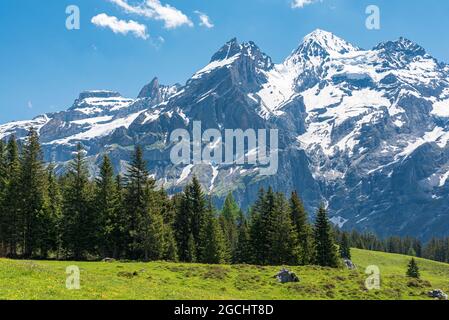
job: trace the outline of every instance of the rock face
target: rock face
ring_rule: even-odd
[[[214,54],[209,64],[197,72],[183,85],[162,86],[156,78],[143,88],[137,99],[127,99],[112,91],[90,91],[82,93],[68,110],[41,116],[33,120],[8,123],[0,126],[0,139],[14,134],[22,139],[31,125],[39,130],[46,160],[57,163],[59,172],[64,171],[78,142],[82,143],[87,151],[91,173],[96,175],[102,154],[109,153],[117,172],[125,171],[134,145],[142,144],[149,169],[156,180],[170,192],[179,192],[194,175],[198,176],[205,190],[214,195],[215,202],[220,205],[228,192],[232,192],[244,209],[254,201],[260,188],[269,186],[288,195],[293,189],[299,192],[309,212],[313,213],[321,202],[327,204],[332,220],[338,226],[348,230],[374,231],[380,235],[412,235],[425,239],[449,235],[449,73],[449,66],[433,58],[420,46],[404,38],[379,44],[371,50],[361,49],[328,32],[317,30],[304,38],[301,44],[283,62],[276,64],[252,42],[240,43],[235,39],[228,42]],[[200,164],[173,165],[170,159],[172,144],[168,139],[175,129],[185,129],[192,135],[194,121],[201,121],[203,130],[216,128],[224,135],[224,129],[279,129],[279,167],[276,175],[260,176],[261,165],[218,164],[211,161]],[[246,149],[247,154],[255,151]]]
[[[298,276],[296,274],[285,269],[283,269],[276,275],[277,281],[284,284],[285,283],[289,283],[294,282],[292,283],[300,282],[300,280]]]
[[[435,299],[442,300],[448,300],[448,295],[443,292],[442,290],[438,289],[434,290],[433,290],[428,293],[428,296]]]

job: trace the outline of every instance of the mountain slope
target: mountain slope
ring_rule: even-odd
[[[310,213],[323,201],[328,206],[333,222],[344,228],[374,231],[382,235],[413,235],[425,239],[449,234],[449,147],[449,66],[436,60],[420,46],[404,38],[379,44],[371,50],[361,49],[326,31],[317,30],[305,37],[299,46],[282,62],[277,64],[253,42],[240,43],[234,38],[217,51],[206,66],[197,72],[184,85],[164,86],[156,78],[142,89],[137,99],[128,99],[109,91],[91,91],[83,93],[68,110],[39,117],[31,121],[21,121],[0,126],[0,138],[6,138],[13,133],[23,138],[27,128],[33,126],[39,129],[47,161],[53,159],[62,173],[78,141],[82,142],[88,153],[91,172],[95,175],[102,153],[109,152],[117,171],[125,171],[134,144],[143,145],[150,171],[159,184],[171,192],[181,190],[194,174],[199,177],[204,188],[213,194],[218,205],[230,190],[244,208],[253,202],[260,188],[271,186],[285,194],[298,189]],[[220,164],[210,161],[195,165],[174,165],[170,160],[170,134],[177,129],[186,129],[192,135],[194,121],[201,121],[202,129],[217,129],[224,135],[224,129],[279,129],[279,169],[275,176],[260,176],[261,165]],[[244,150],[249,154],[255,150]]]

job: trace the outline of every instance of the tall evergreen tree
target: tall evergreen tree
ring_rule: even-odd
[[[55,169],[53,164],[50,164],[47,169],[48,207],[47,206],[48,213],[46,217],[48,221],[44,222],[47,226],[46,230],[43,237],[43,246],[42,251],[55,251],[58,258],[60,257],[60,253],[62,228],[62,196],[59,182],[55,174]],[[43,254],[44,256],[47,254]]]
[[[181,261],[188,262],[193,262],[192,258],[198,259],[198,248],[201,247],[201,240],[200,233],[205,223],[207,223],[207,205],[205,196],[198,179],[194,176],[192,182],[186,186],[184,192],[178,200],[174,226],[175,226],[179,257]]]
[[[190,187],[189,185],[185,187],[184,192],[180,196],[173,199],[175,203],[176,207],[176,214],[174,224],[175,235],[177,242],[178,251],[179,259],[184,262],[193,262],[192,258],[196,256],[195,252],[191,250],[195,248],[195,243],[191,229],[191,202]]]
[[[260,189],[258,194],[258,198],[253,206],[250,211],[250,238],[251,246],[253,251],[251,263],[256,264],[264,264],[266,260],[267,254],[267,236],[265,230],[267,223],[265,219],[264,213],[267,208],[265,207],[266,197],[266,193],[264,189]]]
[[[251,228],[251,241],[254,254],[254,263],[264,265],[273,264],[277,265],[282,264],[297,264],[299,259],[298,239],[290,216],[290,212],[284,194],[275,194],[270,187],[266,193],[261,189],[258,200],[253,208]]]
[[[290,199],[290,203],[291,217],[297,233],[298,238],[300,259],[300,264],[304,265],[308,265],[312,263],[314,258],[313,231],[311,225],[309,224],[308,217],[303,204],[297,193],[298,192],[293,192]]]
[[[274,195],[274,205],[272,211],[268,213],[268,224],[266,228],[268,231],[267,237],[268,251],[268,264],[273,265],[283,265],[281,264],[296,265],[299,261],[299,250],[297,234],[293,224],[291,220],[289,207],[284,195],[280,193]]]
[[[330,223],[327,214],[327,212],[323,205],[321,205],[317,213],[314,233],[315,237],[315,245],[316,251],[315,255],[316,263],[321,266],[330,267],[338,267],[338,262],[337,251],[332,232]]]
[[[150,198],[149,197],[150,189],[154,189],[154,181],[149,181],[149,173],[147,169],[147,164],[143,157],[143,151],[140,146],[136,146],[132,161],[127,173],[127,182],[124,202],[127,224],[126,230],[127,238],[126,242],[128,247],[129,257],[135,259],[143,252],[139,248],[139,239],[141,236],[138,232],[143,232],[144,222],[141,220],[146,220],[149,213]]]
[[[6,255],[13,257],[17,257],[18,245],[21,239],[21,199],[21,193],[20,174],[21,168],[20,163],[18,146],[16,141],[15,136],[11,136],[7,144],[6,161],[6,175],[7,183],[3,203],[2,214],[3,238],[6,248]]]
[[[199,181],[196,176],[194,176],[190,185],[190,200],[191,202],[190,207],[192,211],[190,212],[191,220],[191,230],[196,244],[196,248],[200,246],[200,234],[202,226],[206,221],[206,217],[208,213],[206,198]]]
[[[210,201],[202,223],[200,234],[200,239],[198,248],[199,250],[199,262],[209,264],[223,264],[229,261],[229,254],[226,246],[224,237],[223,232],[219,224],[217,219],[212,205]]]
[[[43,162],[43,158],[37,131],[31,128],[24,146],[23,152],[20,179],[21,189],[20,200],[21,204],[20,209],[22,217],[21,221],[22,225],[21,231],[23,243],[24,258],[31,258],[41,244],[45,251],[46,245],[43,241],[48,225],[49,219],[47,207],[48,203],[47,192],[47,177]],[[40,252],[45,256],[48,252]]]
[[[4,201],[6,193],[7,187],[7,171],[5,143],[0,138],[0,256],[4,256],[6,253],[6,246],[4,237],[6,229],[4,218]]]
[[[108,156],[104,155],[100,170],[100,174],[96,182],[97,186],[96,191],[95,202],[96,214],[100,227],[98,242],[101,254],[105,257],[107,256],[117,258],[119,257],[119,249],[122,233],[121,234],[120,212],[119,208],[120,204],[116,181],[112,164]]]
[[[89,184],[89,177],[85,162],[85,158],[84,151],[80,143],[78,144],[76,153],[74,158],[70,164],[64,192],[63,209],[63,246],[70,256],[78,260],[82,260],[90,253],[94,252],[94,246],[98,233],[98,228],[96,224],[97,220],[92,209],[91,188]]]

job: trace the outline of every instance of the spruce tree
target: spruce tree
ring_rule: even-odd
[[[190,199],[191,203],[190,205],[191,211],[189,214],[191,217],[191,229],[195,242],[197,248],[200,244],[200,234],[202,226],[205,222],[206,216],[208,214],[207,209],[207,204],[205,195],[203,191],[200,183],[196,176],[194,176],[190,185]]]
[[[267,243],[269,247],[267,259],[268,264],[273,265],[280,265],[284,264],[291,265],[296,265],[299,261],[299,250],[297,234],[294,226],[291,220],[289,207],[284,195],[280,193],[274,194],[274,205],[272,211],[268,213],[268,223],[266,226],[267,232]]]
[[[258,198],[253,206],[250,211],[251,222],[250,223],[250,237],[251,247],[253,250],[252,260],[251,263],[260,265],[265,264],[266,259],[267,255],[267,247],[266,245],[267,239],[265,230],[266,224],[267,226],[264,215],[265,207],[266,193],[262,188],[258,194]]]
[[[184,262],[194,262],[192,258],[198,259],[198,248],[201,247],[201,239],[200,234],[203,227],[206,222],[207,210],[207,205],[205,195],[197,178],[194,176],[192,182],[186,186],[184,192],[178,200],[177,198],[176,211],[176,215],[174,224],[176,232],[176,236],[178,247],[179,259]]]
[[[159,207],[155,206],[149,206],[148,211],[138,218],[138,225],[136,233],[137,248],[142,252],[144,261],[154,261],[163,259],[166,252],[166,231],[161,213]],[[148,195],[150,198],[152,195]]]
[[[214,210],[210,202],[205,215],[203,218],[203,222],[200,233],[200,239],[198,248],[199,252],[199,262],[207,264],[223,264],[229,261],[229,254],[226,246],[224,237],[223,232],[221,228],[215,215]]]
[[[321,205],[317,213],[315,225],[314,235],[315,241],[315,261],[318,265],[328,267],[338,267],[338,262],[337,251],[332,232],[330,223],[327,214],[327,212],[323,205]]]
[[[344,259],[346,259],[351,260],[351,256],[350,243],[348,235],[346,232],[343,232],[339,248],[340,257]]]
[[[138,234],[149,231],[147,230],[144,231],[145,223],[149,221],[148,219],[150,200],[149,196],[150,190],[154,188],[154,181],[149,181],[149,174],[146,162],[143,157],[143,151],[140,146],[136,146],[134,154],[126,176],[127,182],[124,201],[125,212],[127,221],[126,232],[126,241],[128,249],[128,256],[132,259],[136,259],[142,256],[142,249],[139,244],[139,239],[143,236]]]
[[[63,211],[63,236],[62,238],[63,246],[69,256],[77,260],[85,259],[89,253],[93,253],[98,233],[97,220],[92,209],[91,187],[89,184],[89,175],[86,167],[84,151],[80,143],[78,144],[76,153],[69,167],[64,190]]]
[[[4,201],[6,193],[7,187],[7,171],[5,143],[0,138],[0,256],[4,256],[6,253],[6,246],[4,236],[5,236],[6,228],[4,218]]]
[[[412,258],[409,263],[406,275],[411,278],[414,278],[419,279],[420,277],[420,273],[418,265],[416,262],[417,261],[413,258]]]
[[[48,227],[44,235],[44,240],[43,242],[45,247],[42,251],[48,251],[52,250],[56,252],[57,258],[60,258],[60,254],[62,227],[62,201],[63,201],[61,192],[60,185],[57,178],[56,178],[54,165],[51,162],[47,169],[47,180],[48,204],[47,211],[48,209],[47,219],[46,223]]]
[[[96,191],[95,202],[96,216],[99,222],[100,228],[98,240],[100,251],[103,257],[111,257],[118,258],[119,254],[119,249],[121,238],[121,229],[119,213],[120,213],[119,208],[120,204],[116,181],[112,164],[108,156],[104,155],[100,170],[100,174],[96,182],[97,186]]]
[[[298,192],[293,192],[290,199],[290,205],[291,215],[292,221],[295,227],[297,234],[299,246],[300,261],[299,261],[301,265],[310,265],[313,261],[314,250],[313,243],[313,231],[311,225],[309,224],[308,217],[303,204],[297,193]]]
[[[7,184],[4,197],[2,210],[3,238],[6,249],[6,255],[12,257],[17,257],[18,245],[21,239],[21,204],[21,195],[20,172],[21,171],[18,146],[14,135],[9,138],[7,146],[6,159],[6,174]]]
[[[191,228],[191,202],[190,187],[186,186],[183,193],[178,197],[176,197],[172,200],[175,202],[176,210],[176,214],[174,224],[175,236],[177,243],[178,252],[179,258],[182,262],[193,262],[192,258],[196,256],[192,249],[192,242],[193,244],[193,249],[195,249],[195,244],[192,233]]]
[[[276,194],[270,187],[266,193],[262,189],[259,193],[259,197],[255,205],[252,209],[251,218],[251,229],[250,233],[251,241],[251,245],[254,252],[254,259],[253,263],[264,265],[297,264],[299,259],[299,251],[297,235],[291,219],[289,208],[283,194]]]
[[[43,249],[41,253],[45,259],[47,252],[47,245],[45,242],[45,234],[49,227],[47,224],[50,220],[49,213],[47,209],[48,202],[47,185],[47,177],[43,162],[43,157],[40,145],[37,131],[31,128],[28,134],[23,150],[20,178],[21,189],[20,198],[21,224],[22,222],[21,231],[23,242],[23,256],[26,258],[31,258],[39,246]]]

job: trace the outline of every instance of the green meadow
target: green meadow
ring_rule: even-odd
[[[417,258],[422,277],[420,281],[406,278],[405,274],[410,257],[399,255],[352,249],[352,256],[358,270],[332,269],[312,266],[302,267],[287,267],[301,278],[300,283],[279,284],[274,276],[282,267],[268,267],[241,265],[231,266],[169,263],[165,262],[136,263],[114,262],[73,262],[0,260],[0,299],[51,300],[105,299],[172,300],[184,299],[188,300],[221,299],[239,300],[244,299],[269,300],[328,300],[361,300],[411,300],[429,299],[426,293],[432,289],[441,289],[449,293],[449,265]],[[367,290],[365,286],[366,275],[365,268],[370,265],[377,265],[381,270],[381,286],[379,290]],[[78,265],[80,272],[80,290],[67,290],[66,285],[66,266]]]

